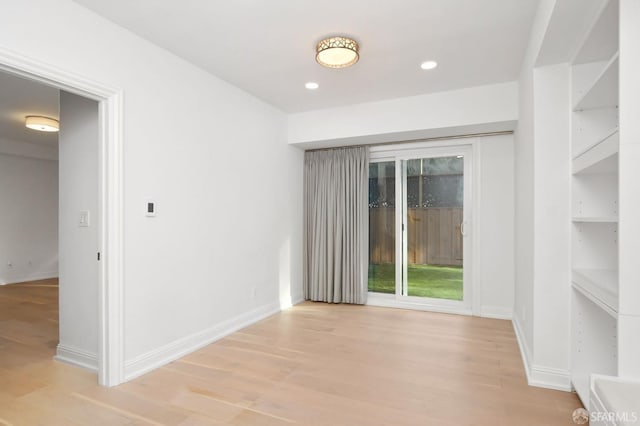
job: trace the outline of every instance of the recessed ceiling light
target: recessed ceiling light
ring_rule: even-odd
[[[314,90],[319,88],[319,84],[315,82],[309,82],[305,84],[305,88],[310,90]]]
[[[59,131],[59,121],[52,118],[40,116],[26,116],[25,123],[26,127],[35,130],[45,132],[55,132]]]
[[[348,67],[356,63],[359,59],[359,48],[358,44],[355,40],[345,37],[335,36],[321,40],[316,47],[316,61],[322,66],[330,68],[343,68]]]
[[[430,70],[436,68],[438,64],[437,63],[436,61],[426,61],[421,64],[421,68],[424,70]]]

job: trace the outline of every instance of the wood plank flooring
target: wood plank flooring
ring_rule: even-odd
[[[573,425],[570,414],[581,405],[575,394],[528,387],[511,322],[452,315],[372,307],[303,303],[240,331],[164,367],[115,388],[99,388],[95,374],[51,360],[57,343],[57,289],[55,279],[0,287],[0,425],[393,425]]]

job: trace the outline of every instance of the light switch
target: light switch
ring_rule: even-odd
[[[79,215],[78,224],[79,227],[89,227],[90,225],[90,212],[88,211],[80,211]]]

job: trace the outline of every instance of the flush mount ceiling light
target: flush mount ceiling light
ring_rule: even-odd
[[[34,130],[46,132],[55,132],[59,131],[59,121],[52,118],[41,116],[27,116],[25,122],[26,127]]]
[[[330,68],[341,68],[348,67],[356,63],[359,59],[359,48],[358,44],[355,40],[345,37],[335,36],[321,40],[316,47],[316,61],[321,65]]]
[[[310,90],[314,90],[319,88],[319,84],[315,82],[309,82],[305,84],[305,88]]]

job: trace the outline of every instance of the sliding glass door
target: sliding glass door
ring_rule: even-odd
[[[373,160],[370,164],[369,197],[369,292],[394,295],[396,299],[417,303],[469,307],[471,295],[468,276],[465,271],[470,251],[469,241],[471,188],[470,178],[471,150],[466,147],[436,148],[409,153],[398,153],[381,161]]]

